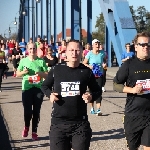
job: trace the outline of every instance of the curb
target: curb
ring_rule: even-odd
[[[0,110],[2,118],[3,118],[4,124],[6,128],[8,135],[10,143],[10,145],[12,149],[13,150],[15,150],[14,146],[15,147],[14,143],[12,143],[12,139],[11,134],[9,131],[9,129],[6,119],[4,118],[4,114],[2,110],[1,105],[0,106]]]

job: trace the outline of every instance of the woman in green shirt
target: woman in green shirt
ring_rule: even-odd
[[[36,49],[34,44],[32,43],[30,43],[27,48],[28,52],[28,56],[20,61],[17,71],[17,77],[23,77],[22,84],[22,100],[24,108],[24,116],[25,126],[23,131],[22,132],[22,137],[27,137],[30,125],[30,121],[32,118],[32,138],[33,140],[37,140],[38,138],[37,132],[37,128],[39,121],[39,116],[41,107],[43,100],[44,95],[40,88],[44,78],[47,76],[48,67],[43,59],[37,57],[36,53]]]

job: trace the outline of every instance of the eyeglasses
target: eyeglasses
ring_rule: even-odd
[[[144,47],[146,47],[144,46],[150,47],[150,43],[138,43],[137,45]]]

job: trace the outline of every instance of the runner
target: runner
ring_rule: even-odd
[[[58,55],[59,59],[60,64],[61,63],[65,61],[66,57],[65,50],[66,52],[66,40],[62,40],[61,46],[60,46],[58,50],[58,53],[59,57]]]
[[[37,57],[36,52],[35,45],[31,43],[31,44],[28,45],[28,56],[20,61],[17,72],[17,77],[19,77],[23,76],[22,85],[22,100],[24,108],[24,119],[25,125],[24,129],[22,133],[22,137],[27,137],[30,125],[30,121],[32,118],[32,138],[33,140],[37,140],[38,139],[37,130],[38,125],[40,116],[40,111],[43,100],[44,95],[41,90],[40,88],[43,80],[42,78],[45,78],[47,75],[47,67],[45,61],[42,59]],[[32,106],[33,104],[33,108],[32,110]]]
[[[91,132],[90,123],[88,122],[87,109],[87,103],[93,101],[99,97],[102,92],[101,87],[99,87],[91,70],[87,67],[80,63],[80,60],[82,56],[82,47],[79,41],[73,40],[67,44],[66,51],[67,61],[66,63],[58,64],[50,70],[48,76],[41,86],[43,91],[53,104],[53,108],[52,115],[50,131],[50,150],[70,150],[70,141],[72,141],[72,148],[75,150],[89,150],[91,137]],[[87,86],[89,87],[90,93],[86,93]],[[54,88],[53,92],[52,88]],[[54,83],[54,87],[53,86]]]
[[[83,64],[91,69],[95,75],[96,80],[100,87],[102,87],[103,83],[103,68],[107,67],[106,66],[105,55],[104,51],[100,51],[99,48],[100,50],[100,41],[96,39],[95,38],[92,42],[92,44],[93,50],[92,50],[89,52],[88,53],[85,57],[84,62],[83,60]],[[94,104],[92,101],[91,105],[91,109],[90,113],[93,114],[102,115],[102,113],[100,109],[101,105],[102,97],[101,97],[96,100],[97,110],[95,113]]]
[[[126,43],[125,45],[126,51],[123,52],[121,58],[121,59],[123,63],[129,59],[133,57],[134,57],[134,52],[130,51],[131,50],[130,46],[131,48],[130,43]]]
[[[43,59],[45,60],[46,64],[48,67],[48,71],[50,71],[51,67],[56,65],[58,62],[58,58],[57,57],[52,55],[53,53],[53,51],[51,47],[48,48],[46,53],[47,53],[46,57],[45,55]]]
[[[20,59],[21,59],[23,54],[22,55],[22,51],[19,47],[18,42],[16,42],[16,45],[12,52],[12,56],[13,70],[14,72],[13,77],[16,77],[16,72],[19,65]]]
[[[26,51],[27,43],[26,43],[24,38],[22,38],[22,42],[19,43],[19,47],[21,50],[24,57],[26,57]]]
[[[122,64],[122,65],[119,69],[114,79],[114,89],[119,92],[127,93],[127,97],[126,101],[125,110],[124,124],[125,134],[129,150],[137,150],[140,145],[144,145],[144,150],[150,150],[150,35],[144,32],[142,33],[138,33],[135,38],[135,49],[136,53],[137,53],[135,58],[129,59]]]
[[[5,67],[6,66],[5,63],[5,52],[1,50],[1,43],[0,45],[0,92],[2,92],[1,86],[3,73],[4,73]]]

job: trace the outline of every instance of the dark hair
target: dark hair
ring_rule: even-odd
[[[135,36],[134,41],[134,43],[137,44],[139,36],[140,37],[145,37],[150,38],[150,34],[146,32],[141,32],[143,33],[139,33]]]
[[[125,46],[126,47],[128,45],[130,45],[130,43],[126,43]]]

